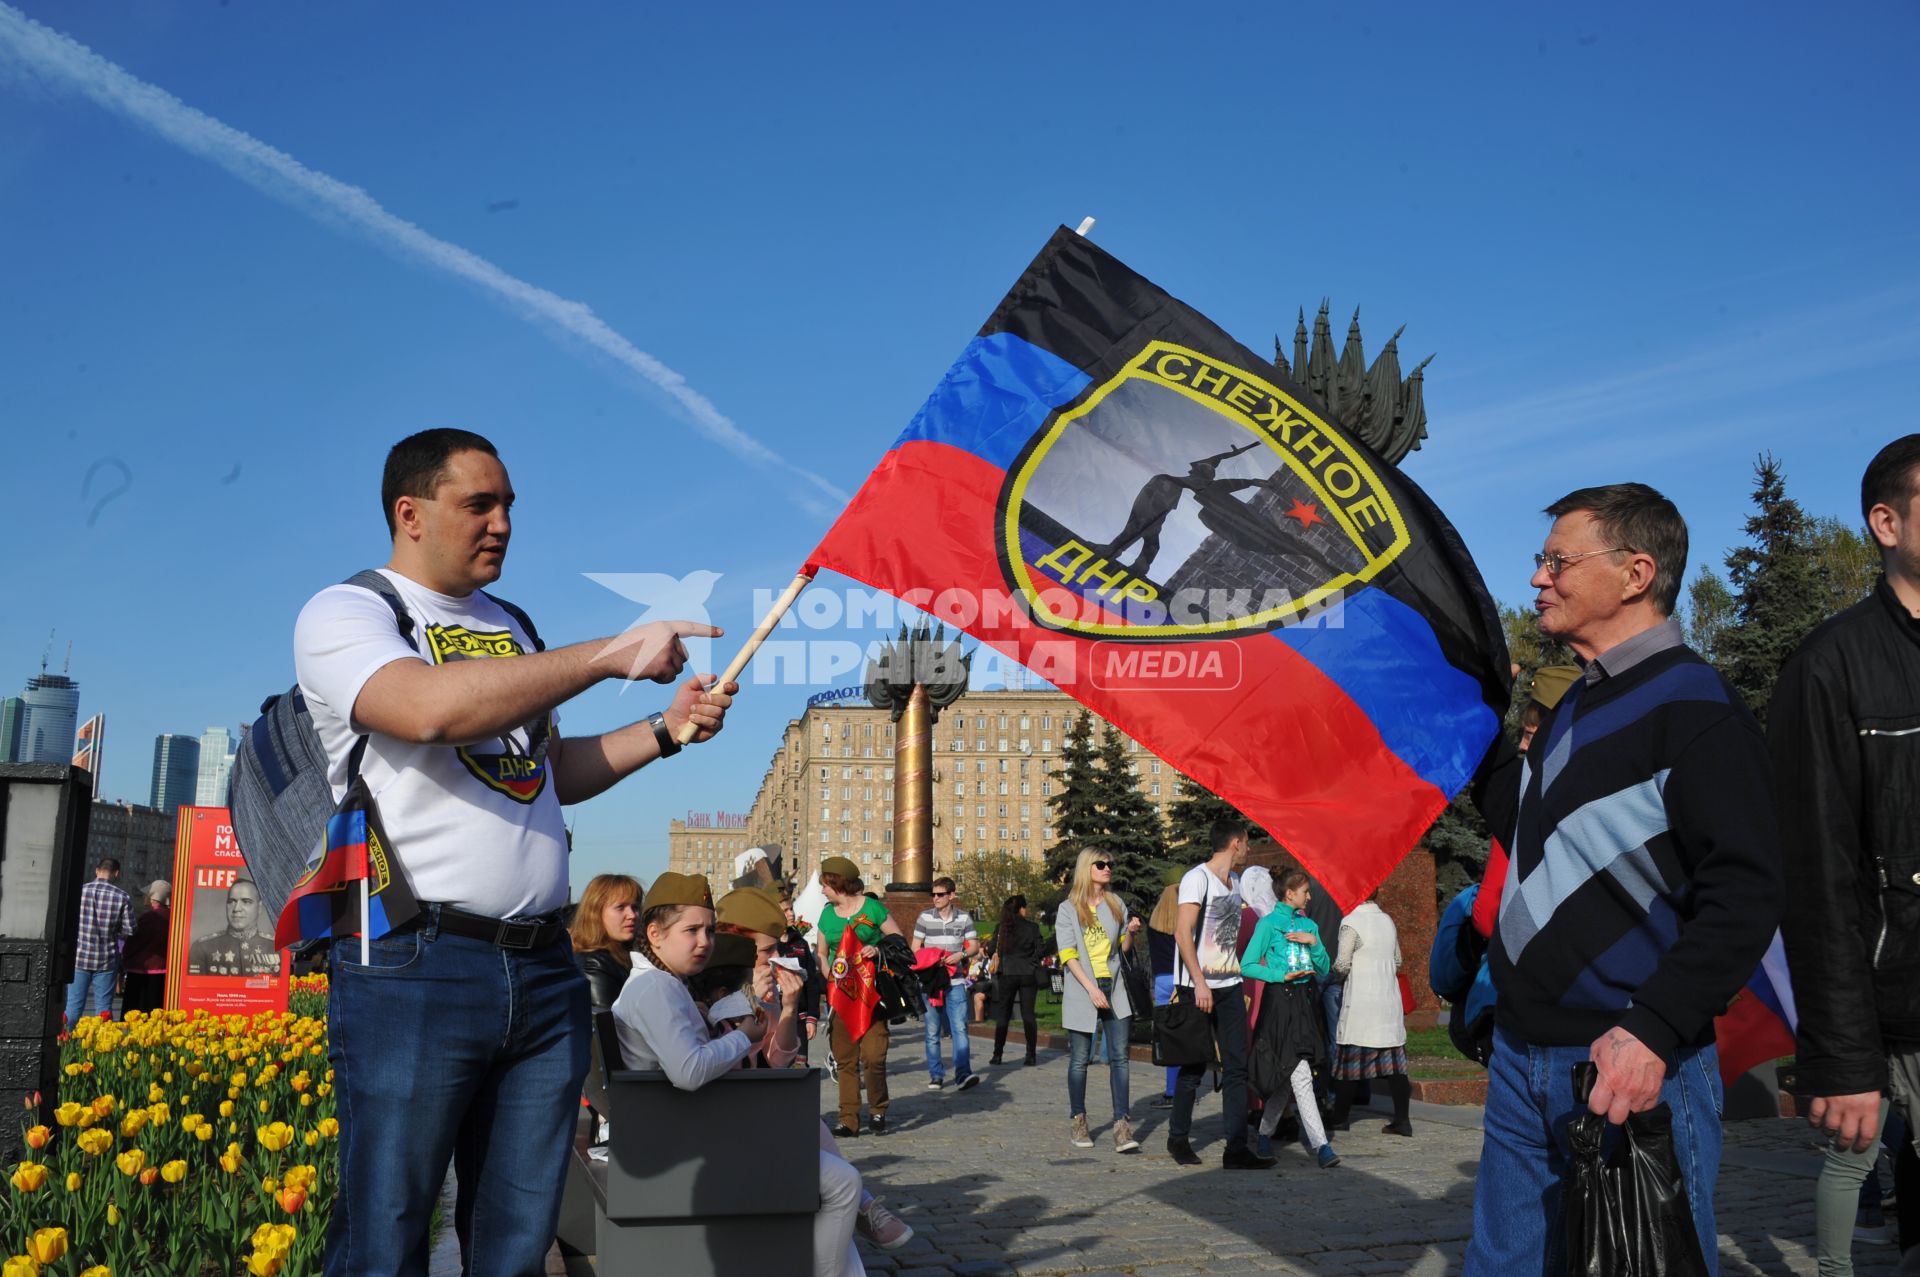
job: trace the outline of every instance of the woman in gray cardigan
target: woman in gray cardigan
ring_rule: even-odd
[[[1134,1152],[1140,1147],[1131,1130],[1128,1043],[1131,1008],[1119,968],[1122,953],[1130,949],[1140,920],[1129,919],[1125,901],[1108,889],[1112,879],[1111,859],[1105,853],[1086,849],[1078,856],[1068,897],[1059,908],[1054,936],[1065,972],[1062,1023],[1069,1036],[1070,1055],[1068,1076],[1072,1143],[1078,1147],[1093,1147],[1086,1114],[1086,1074],[1096,1032],[1104,1034],[1114,1118],[1115,1152]]]

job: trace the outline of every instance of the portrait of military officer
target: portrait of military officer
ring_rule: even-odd
[[[261,908],[258,887],[245,875],[236,878],[226,893],[219,927],[195,939],[188,950],[188,973],[194,975],[251,976],[277,974],[280,969],[280,956],[270,935],[261,930]],[[203,888],[196,900],[196,905],[212,905],[220,894]]]

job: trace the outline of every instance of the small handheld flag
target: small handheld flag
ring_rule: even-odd
[[[279,949],[312,940],[362,934],[365,939],[377,939],[416,917],[421,910],[384,834],[377,808],[363,778],[356,777],[328,822],[324,836],[302,877],[296,881],[276,925],[275,944]]]

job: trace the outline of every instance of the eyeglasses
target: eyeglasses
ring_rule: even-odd
[[[1089,865],[1094,869],[1105,870],[1110,868],[1110,862],[1106,860],[1092,860]]]
[[[1551,577],[1557,577],[1571,564],[1587,558],[1603,554],[1618,552],[1631,552],[1631,547],[1621,546],[1571,554],[1551,553],[1537,553],[1532,556],[1537,569],[1545,568]]]
[[[935,890],[930,893],[933,899],[939,899],[948,898],[952,893],[945,891]]]

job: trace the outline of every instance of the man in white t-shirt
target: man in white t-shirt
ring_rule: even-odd
[[[1239,967],[1239,934],[1242,909],[1238,871],[1246,865],[1249,827],[1231,817],[1216,822],[1211,832],[1212,857],[1184,874],[1178,888],[1177,959],[1175,969],[1176,998],[1191,1001],[1209,1015],[1223,1073],[1223,1117],[1227,1138],[1222,1165],[1229,1169],[1269,1169],[1277,1159],[1261,1156],[1249,1147],[1247,1128],[1248,1025]],[[1168,1151],[1178,1165],[1200,1165],[1189,1139],[1194,1104],[1205,1066],[1197,1064],[1180,1067],[1168,1129]]]
[[[336,799],[358,771],[372,793],[394,853],[424,909],[418,919],[371,943],[366,966],[357,940],[334,948],[328,1028],[341,1127],[341,1181],[324,1256],[327,1277],[424,1272],[429,1219],[450,1159],[459,1182],[454,1224],[470,1274],[541,1274],[551,1243],[592,1029],[585,981],[574,962],[561,915],[568,899],[568,842],[560,806],[589,798],[652,761],[678,752],[681,729],[691,724],[697,742],[719,730],[736,684],[709,690],[704,676],[683,682],[665,710],[605,735],[564,739],[557,733],[555,707],[605,679],[673,681],[687,660],[681,636],[717,636],[718,629],[687,621],[656,622],[621,636],[538,652],[524,615],[483,592],[500,574],[511,532],[512,487],[491,443],[470,431],[436,428],[399,441],[386,458],[381,494],[394,550],[383,571],[413,623],[406,635],[387,601],[359,585],[330,586],[302,609],[294,639],[298,681],[327,754]]]

